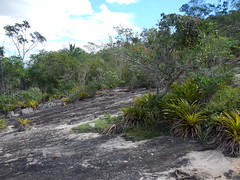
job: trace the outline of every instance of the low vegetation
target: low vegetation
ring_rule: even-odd
[[[22,118],[18,118],[16,119],[19,123],[18,131],[20,132],[21,131],[25,131],[29,129],[30,128],[30,124],[31,120],[29,119]]]
[[[98,119],[91,122],[80,125],[71,129],[75,133],[89,133],[87,132],[101,133],[107,128],[121,121],[121,116],[113,116],[109,114],[104,114],[104,116]]]
[[[6,128],[7,130],[7,125],[5,119],[0,119],[0,132],[5,130]]]

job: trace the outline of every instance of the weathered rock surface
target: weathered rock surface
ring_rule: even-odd
[[[20,117],[32,119],[32,130],[17,133],[14,127],[16,120],[10,119],[8,124],[14,128],[10,131],[0,134],[0,179],[25,180],[42,180],[49,179],[53,180],[66,179],[72,180],[76,179],[87,180],[133,180],[137,179],[141,180],[190,179],[240,179],[240,158],[224,157],[220,151],[212,150],[198,142],[170,137],[160,137],[145,141],[136,142],[126,141],[120,136],[102,136],[98,134],[91,133],[81,134],[73,134],[70,128],[84,122],[90,121],[106,113],[117,114],[119,107],[128,105],[134,96],[141,94],[146,91],[142,90],[131,92],[119,91],[112,91],[110,95],[97,97],[65,106],[56,106],[44,110],[40,110]]]

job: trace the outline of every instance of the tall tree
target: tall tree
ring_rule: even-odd
[[[4,56],[4,46],[0,46],[0,58],[1,60]]]
[[[31,27],[28,22],[29,21],[24,21],[21,23],[15,23],[15,25],[7,25],[4,27],[5,31],[5,34],[10,38],[11,38],[17,50],[18,56],[23,60],[28,52],[30,51],[38,45],[38,43],[42,43],[46,41],[46,38],[36,31],[28,34],[27,32]]]
[[[196,16],[202,18],[206,17],[207,16],[213,11],[215,6],[214,5],[214,4],[207,3],[206,4],[204,0],[191,0],[187,3],[182,5],[180,9],[180,11],[185,13],[187,15],[192,16]]]
[[[154,28],[144,32],[144,38],[145,40],[147,35],[147,40],[138,44],[132,44],[128,47],[120,50],[121,57],[126,59],[134,64],[138,68],[143,69],[147,74],[151,76],[157,88],[157,97],[162,97],[166,95],[170,89],[170,85],[177,80],[185,74],[194,71],[199,70],[201,66],[205,62],[202,57],[200,50],[200,47],[204,47],[205,43],[204,39],[208,37],[210,32],[207,27],[208,25],[205,20],[203,20],[197,17],[185,16],[178,15],[174,14],[167,15],[161,14],[162,18],[158,24],[158,28]]]
[[[191,0],[187,3],[182,5],[180,9],[180,11],[185,13],[186,15],[193,16],[197,16],[201,18],[205,18],[212,14],[217,15],[224,15],[230,12],[230,10],[239,10],[240,6],[240,0],[219,0],[217,4],[211,3],[206,3],[205,0]]]

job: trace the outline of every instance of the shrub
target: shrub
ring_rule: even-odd
[[[200,88],[201,87],[192,80],[194,79],[189,78],[187,79],[181,83],[175,83],[171,86],[171,90],[168,96],[169,99],[174,100],[178,100],[180,98],[184,99],[189,102],[192,103],[195,101],[199,101],[202,97],[203,99],[203,93]]]
[[[30,100],[34,100],[40,102],[43,98],[44,97],[43,94],[39,88],[30,88],[30,89],[19,92],[16,96],[19,101],[26,101],[32,99]]]
[[[13,96],[7,95],[0,95],[0,113],[4,114],[6,116],[8,112],[9,112],[15,109],[15,105],[13,104],[15,104],[15,100]]]
[[[86,88],[82,88],[80,87],[76,89],[74,89],[72,90],[69,95],[69,102],[73,103],[78,101],[79,100],[85,99],[90,97],[89,93],[84,89]]]
[[[133,125],[152,125],[157,121],[158,121],[161,115],[162,109],[162,99],[156,99],[156,94],[152,93],[148,93],[141,96],[137,97],[133,103],[130,107],[121,108],[120,110],[122,111],[124,115],[124,119],[128,122],[130,126]]]
[[[229,113],[225,112],[218,116],[214,119],[216,123],[217,128],[216,129],[216,135],[214,139],[215,144],[216,144],[221,148],[222,148],[227,152],[234,155],[239,155],[240,153],[240,111],[237,111]]]
[[[171,113],[176,117],[172,126],[172,131],[174,135],[184,137],[184,138],[189,137],[193,138],[198,137],[201,135],[201,122],[206,119],[206,115],[205,117],[203,111],[199,111],[199,106],[196,102],[190,103],[184,99],[180,99],[176,102],[168,105],[170,109],[169,113]]]
[[[102,85],[100,86],[104,86],[109,88],[113,88],[118,86],[123,83],[122,81],[116,72],[110,71],[108,71],[104,73],[102,79]]]
[[[69,100],[69,97],[62,97],[60,100],[63,105],[64,105],[68,104]]]
[[[89,96],[90,97],[94,97],[96,94],[97,90],[101,88],[102,87],[98,84],[100,83],[98,83],[94,80],[90,82],[86,85],[85,90],[85,91]]]
[[[5,119],[0,119],[0,132],[6,129],[7,127]]]
[[[29,106],[34,110],[36,110],[36,106],[37,107],[39,103],[37,101],[33,100],[27,100]]]
[[[18,118],[16,119],[20,124],[18,131],[24,131],[28,129],[29,128],[30,128],[29,122],[30,124],[31,120],[22,118]]]
[[[232,72],[229,72],[229,70],[230,69],[219,66],[211,71],[209,69],[205,69],[206,72],[204,72],[204,69],[202,74],[198,73],[194,74],[193,76],[193,80],[200,88],[204,96],[206,102],[207,101],[211,98],[211,97],[220,87],[225,86],[228,84],[230,84],[233,77],[233,76]]]
[[[240,87],[236,88],[235,88],[228,86],[227,87],[220,89],[215,93],[213,95],[210,100],[206,105],[206,106],[205,110],[209,113],[213,114],[216,113],[220,113],[224,111],[227,112],[231,112],[231,111],[240,107]]]
[[[17,101],[16,103],[19,108],[23,108],[26,107],[26,102],[24,101]]]

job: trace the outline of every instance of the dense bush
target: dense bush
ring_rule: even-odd
[[[5,114],[3,115],[7,115],[8,112],[14,110],[15,108],[15,101],[14,96],[8,95],[0,95],[0,113]]]
[[[198,101],[204,97],[204,95],[202,91],[200,86],[196,83],[194,82],[192,78],[189,78],[180,83],[177,82],[172,85],[170,93],[168,94],[168,98],[172,101],[178,101],[179,99],[183,99],[190,103],[192,103],[196,101]]]
[[[19,92],[16,96],[16,99],[20,101],[23,101],[32,100],[40,102],[43,98],[44,97],[43,94],[39,88],[29,88],[28,90],[24,90]]]
[[[162,99],[158,99],[156,98],[156,94],[152,93],[148,93],[146,94],[145,94],[136,98],[130,107],[121,108],[122,113],[123,112],[125,120],[130,124],[133,125],[152,125],[158,121],[160,120],[163,107],[162,108],[163,101]]]
[[[223,86],[228,85],[230,85],[234,75],[233,74],[232,70],[227,67],[218,66],[220,67],[216,67],[213,69],[206,69],[202,70],[202,73],[195,73],[193,76],[193,82],[198,85],[198,86],[202,92],[203,96],[204,100],[202,101],[207,102],[216,91]]]
[[[206,105],[206,111],[211,114],[218,113],[220,113],[224,111],[226,112],[230,112],[235,109],[238,109],[240,106],[240,87],[236,88],[234,88],[230,86],[227,86],[223,88],[218,90],[217,92],[213,94],[210,100]]]

